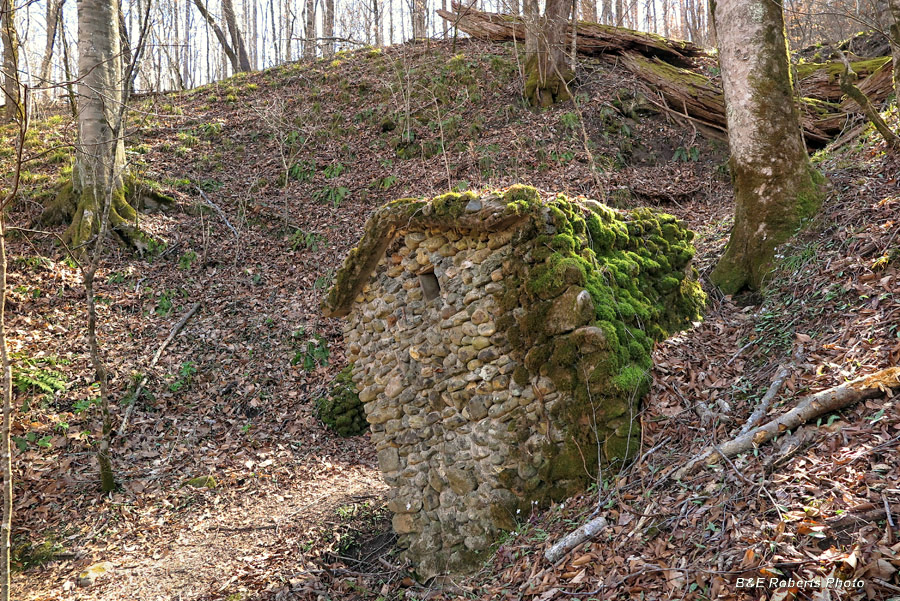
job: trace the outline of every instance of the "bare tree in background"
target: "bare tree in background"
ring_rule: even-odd
[[[242,62],[239,52],[235,50],[224,33],[210,13],[202,0],[194,0],[194,3],[212,30],[222,47],[222,49],[232,66],[233,72],[250,71],[249,62],[246,56],[245,50]],[[276,61],[277,59],[277,47],[276,49]]]
[[[323,55],[327,57],[333,56],[335,47],[334,39],[335,9],[335,0],[324,0],[323,33]]]
[[[418,39],[426,37],[426,20],[427,4],[426,0],[410,0],[410,9],[412,25],[412,34],[414,39]],[[377,0],[372,1],[377,3]]]
[[[316,0],[305,0],[305,24],[303,48],[303,58],[307,60],[311,60],[315,59],[317,50],[316,37]],[[288,40],[290,40],[290,25],[289,32]]]
[[[233,48],[238,60],[240,71],[251,71],[250,63],[243,38],[238,26],[232,0],[222,0],[223,16],[226,22]]]
[[[53,51],[56,42],[58,25],[59,25],[61,11],[65,0],[48,0],[46,12],[47,30],[46,35],[45,50],[42,58],[39,77],[41,85],[46,86],[51,83],[51,70]]]
[[[14,121],[18,116],[21,110],[21,98],[18,74],[19,43],[15,23],[15,13],[14,0],[0,0],[0,37],[4,46],[3,61],[3,83],[2,87],[5,104],[1,122],[8,123]]]
[[[383,7],[379,4],[379,0],[372,0],[373,16],[374,40],[375,46],[379,47],[383,46],[383,38],[382,34],[383,20]]]
[[[597,0],[580,0],[582,19],[592,22],[598,22],[597,5]]]
[[[891,20],[890,27],[890,37],[892,53],[893,83],[895,94],[895,103],[900,107],[900,0],[888,0]]]

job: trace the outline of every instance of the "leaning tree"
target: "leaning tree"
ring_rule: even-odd
[[[570,98],[568,85],[575,75],[567,63],[565,54],[567,21],[574,4],[569,0],[546,0],[544,11],[541,16],[538,0],[526,0],[524,4],[525,9],[526,33],[525,96],[533,106],[546,107]]]
[[[714,8],[731,156],[730,163],[736,205],[734,226],[725,252],[710,277],[726,293],[735,293],[745,289],[759,289],[772,268],[777,248],[794,234],[803,221],[816,213],[823,197],[823,177],[811,167],[799,125],[798,112],[793,96],[782,5],[771,0],[719,0]]]

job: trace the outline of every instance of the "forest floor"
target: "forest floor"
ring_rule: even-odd
[[[824,210],[788,248],[766,294],[733,300],[711,293],[704,322],[657,346],[653,389],[643,405],[643,456],[623,474],[598,484],[583,496],[524,517],[480,573],[443,592],[420,587],[393,556],[381,478],[367,436],[339,439],[318,422],[314,406],[344,364],[339,322],[320,317],[319,302],[370,211],[390,199],[527,183],[546,191],[593,197],[619,206],[652,205],[677,215],[698,233],[696,264],[704,280],[726,242],[732,210],[724,144],[691,125],[651,111],[636,80],[588,60],[579,65],[576,102],[535,113],[520,102],[521,48],[465,41],[359,51],[309,65],[290,65],[181,93],[141,98],[131,124],[127,153],[134,169],[175,195],[177,209],[145,216],[141,226],[164,242],[141,258],[114,247],[103,262],[99,287],[100,341],[111,372],[115,416],[143,374],[149,381],[124,434],[113,446],[119,491],[100,495],[94,453],[99,432],[80,272],[50,235],[12,231],[9,318],[19,409],[15,425],[14,599],[28,600],[451,599],[562,599],[576,591],[589,598],[887,598],[900,592],[897,575],[900,508],[900,416],[890,400],[864,403],[684,482],[660,483],[659,475],[740,428],[780,366],[803,348],[772,414],[806,394],[897,363],[900,353],[900,242],[897,238],[898,168],[874,134],[815,159],[832,183]],[[10,217],[14,225],[30,225],[71,163],[72,120],[57,116],[35,122],[28,139],[30,154],[57,148],[26,166],[23,189]],[[849,592],[736,589],[736,577],[815,574],[863,578],[866,588]],[[613,525],[553,567],[541,557],[545,547],[598,511]],[[197,301],[202,304],[150,372],[150,359],[176,323]],[[91,586],[80,586],[79,572],[104,561],[110,569]]]

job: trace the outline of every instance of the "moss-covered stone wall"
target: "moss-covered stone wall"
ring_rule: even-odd
[[[480,564],[500,530],[514,529],[516,518],[532,506],[568,497],[598,478],[599,468],[620,465],[639,450],[638,406],[649,387],[652,343],[698,319],[703,297],[691,266],[691,234],[674,217],[646,210],[619,212],[589,200],[541,199],[533,188],[515,187],[501,194],[446,195],[429,201],[403,200],[384,207],[369,223],[359,249],[350,254],[325,305],[327,315],[347,314],[345,333],[349,360],[386,482],[392,487],[389,503],[395,529],[421,577],[463,572]],[[367,253],[382,248],[377,258]]]

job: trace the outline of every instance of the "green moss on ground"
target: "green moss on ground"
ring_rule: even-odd
[[[352,365],[348,365],[336,376],[328,397],[320,398],[315,402],[319,418],[331,429],[341,436],[345,437],[363,435],[368,429],[368,424],[366,420],[363,405],[358,396],[355,385],[352,380]]]

